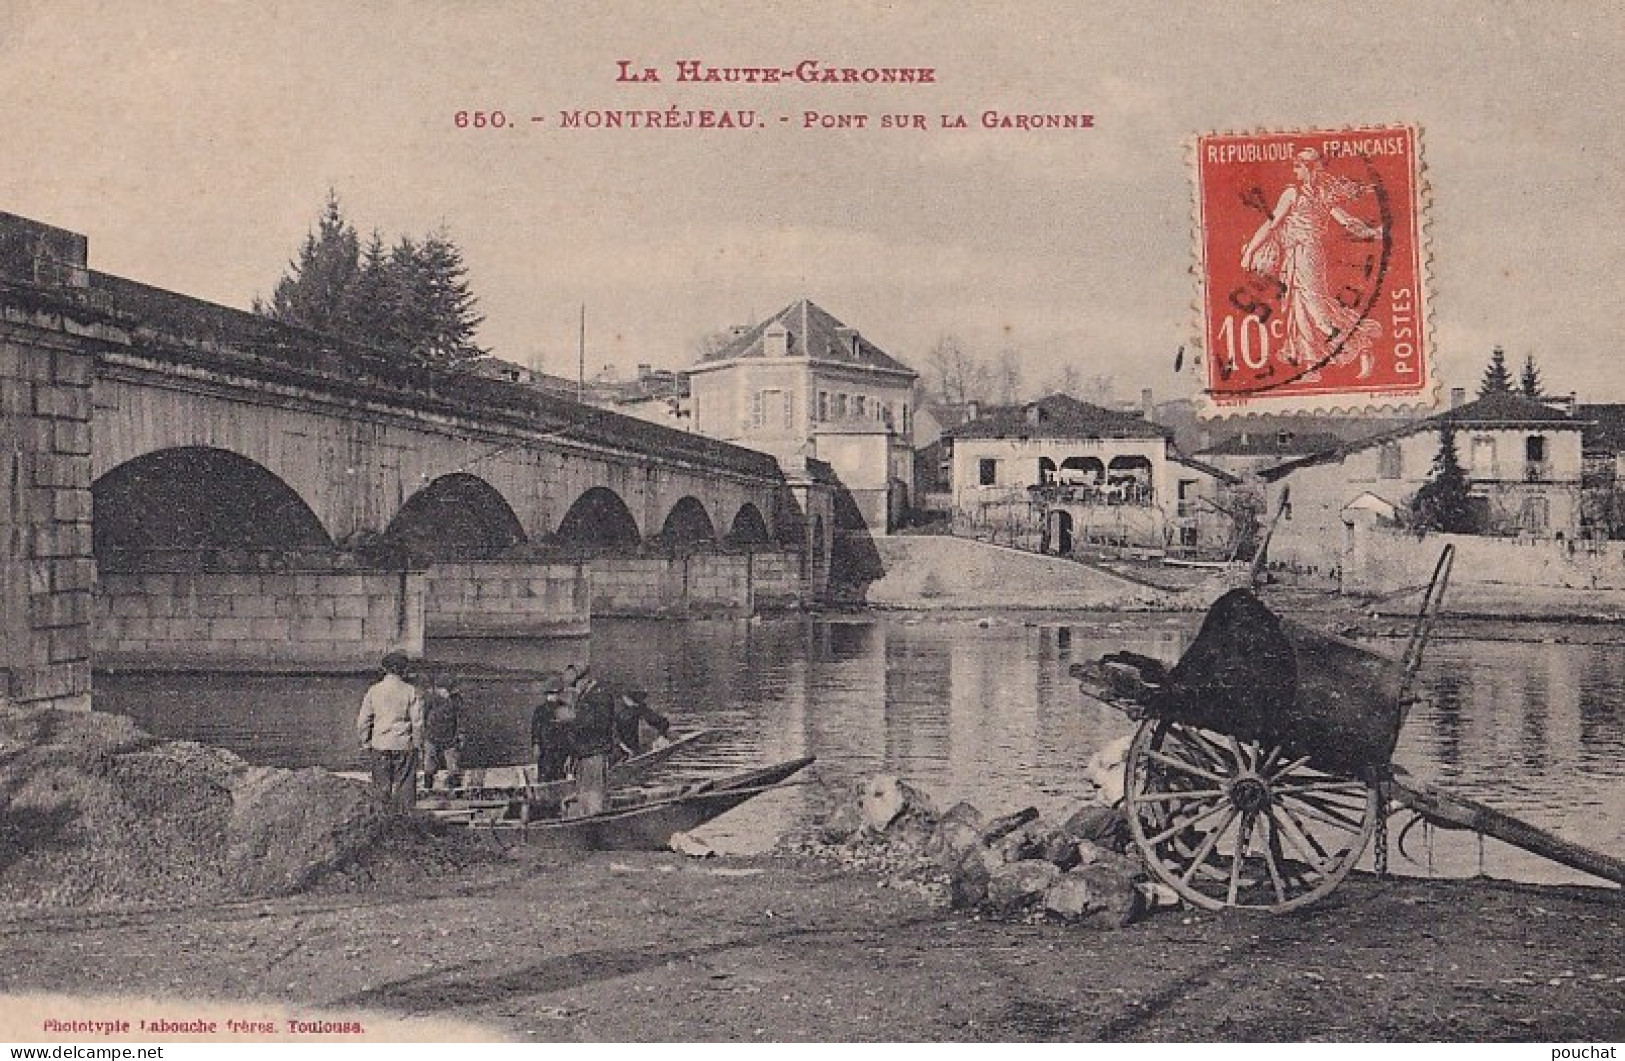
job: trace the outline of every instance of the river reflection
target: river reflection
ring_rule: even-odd
[[[1112,616],[1060,623],[887,616],[848,619],[690,622],[599,621],[590,642],[446,641],[430,645],[430,655],[457,662],[471,706],[467,749],[472,764],[520,761],[525,756],[528,710],[537,698],[537,675],[589,651],[596,672],[650,689],[652,702],[684,727],[705,726],[722,734],[703,754],[672,764],[675,778],[808,754],[818,756],[817,777],[838,785],[883,769],[921,782],[944,805],[963,798],[994,814],[1032,805],[1056,814],[1090,795],[1081,767],[1099,746],[1132,730],[1116,711],[1081,696],[1067,666],[1124,648],[1173,661],[1194,633],[1196,616]],[[1580,842],[1617,854],[1625,844],[1625,648],[1442,640],[1431,646],[1420,683],[1428,699],[1414,710],[1395,758],[1418,776],[1522,816]],[[284,766],[358,767],[352,725],[366,677],[265,677],[98,674],[98,705],[126,712],[157,734],[230,747],[251,761]],[[706,827],[705,838],[725,851],[756,851],[823,810],[817,788],[802,786],[761,797]],[[1459,834],[1414,834],[1406,844],[1417,863],[1395,856],[1395,871],[1465,875],[1478,870],[1478,844]],[[1490,842],[1484,864],[1492,875],[1547,881],[1589,879]]]

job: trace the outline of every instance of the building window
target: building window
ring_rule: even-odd
[[[1395,441],[1383,443],[1379,450],[1378,479],[1402,479],[1402,451],[1399,443]]]
[[[997,484],[997,471],[998,461],[993,458],[981,458],[978,463],[978,472],[979,486],[992,486]]]
[[[901,406],[901,432],[905,435],[909,435],[911,431],[910,412],[909,403],[905,402]]]
[[[829,418],[829,396],[828,392],[820,391],[817,397],[817,412],[816,417],[819,422],[826,422]]]
[[[763,404],[764,396],[762,392],[758,392],[753,395],[752,402],[751,423],[753,427],[758,429],[762,426],[763,418]]]
[[[757,428],[763,428],[771,417],[782,415],[784,424],[788,425],[790,421],[792,395],[777,388],[770,388],[758,392],[753,409],[753,425]]]
[[[1547,481],[1550,477],[1550,467],[1547,461],[1547,449],[1545,436],[1534,435],[1526,438],[1526,455],[1525,480],[1532,482]]]
[[[834,406],[834,419],[838,421],[844,421],[847,416],[848,396],[844,393],[835,395]]]
[[[1495,438],[1480,436],[1472,439],[1470,477],[1480,479],[1496,479],[1496,447]]]
[[[1526,532],[1539,535],[1547,533],[1549,525],[1549,503],[1547,498],[1543,496],[1525,498],[1521,515],[1521,527]]]
[[[1196,480],[1182,480],[1177,483],[1177,506],[1176,515],[1180,518],[1190,518],[1196,515],[1196,501],[1198,484]]]
[[[852,415],[854,419],[862,420],[867,415],[866,404],[866,397],[862,395],[855,395],[852,400]]]

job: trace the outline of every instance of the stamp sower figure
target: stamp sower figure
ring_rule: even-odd
[[[575,720],[571,727],[571,748],[575,764],[576,791],[572,814],[579,816],[601,813],[608,807],[607,774],[610,756],[615,744],[615,707],[613,693],[589,674],[586,665],[573,665],[565,670],[567,685],[565,700],[573,708]]]
[[[433,789],[439,771],[446,770],[449,782],[461,770],[461,725],[462,699],[459,685],[455,677],[443,671],[431,669],[419,687],[423,703],[424,733],[423,749],[424,753],[423,770],[425,789]]]
[[[555,674],[545,679],[542,685],[542,698],[533,711],[531,721],[531,750],[537,769],[537,782],[543,783],[565,779],[571,751],[569,729],[574,720],[573,715],[567,712],[564,695],[565,687],[563,679]]]
[[[1358,241],[1380,240],[1382,231],[1342,208],[1367,190],[1357,182],[1326,174],[1320,153],[1310,147],[1297,152],[1293,165],[1295,182],[1283,191],[1273,212],[1249,240],[1242,253],[1241,266],[1248,271],[1276,280],[1282,285],[1285,338],[1279,358],[1307,374],[1314,373],[1327,364],[1342,365],[1359,359],[1358,377],[1364,379],[1375,367],[1371,347],[1380,332],[1379,324],[1339,301],[1331,271],[1339,230]]]
[[[362,748],[373,752],[372,769],[374,782],[393,804],[402,810],[415,806],[417,778],[417,750],[423,739],[422,701],[418,690],[408,681],[409,661],[404,653],[393,651],[382,657],[381,666],[385,673],[382,679],[369,688],[363,699],[357,722],[357,733]]]

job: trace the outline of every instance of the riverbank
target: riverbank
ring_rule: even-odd
[[[698,861],[665,854],[561,857],[517,847],[498,862],[402,881],[340,879],[307,895],[267,900],[84,913],[0,911],[4,993],[66,995],[50,1011],[85,1019],[147,1012],[139,1002],[79,1003],[74,998],[160,995],[170,1016],[311,1014],[383,1029],[380,1019],[462,1023],[452,1038],[521,1041],[999,1040],[1272,1041],[1617,1041],[1625,1037],[1625,904],[1617,890],[1352,878],[1322,906],[1284,917],[1164,911],[1126,929],[985,921],[950,912],[915,889],[881,887],[874,876],[803,855]],[[6,1025],[2,1037],[85,1039]]]

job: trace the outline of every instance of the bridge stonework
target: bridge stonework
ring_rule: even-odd
[[[0,515],[4,547],[0,570],[0,694],[19,702],[43,702],[88,709],[91,690],[89,612],[95,573],[91,533],[91,474],[90,439],[92,352],[58,320],[8,307],[0,321],[0,483],[7,494]]]

